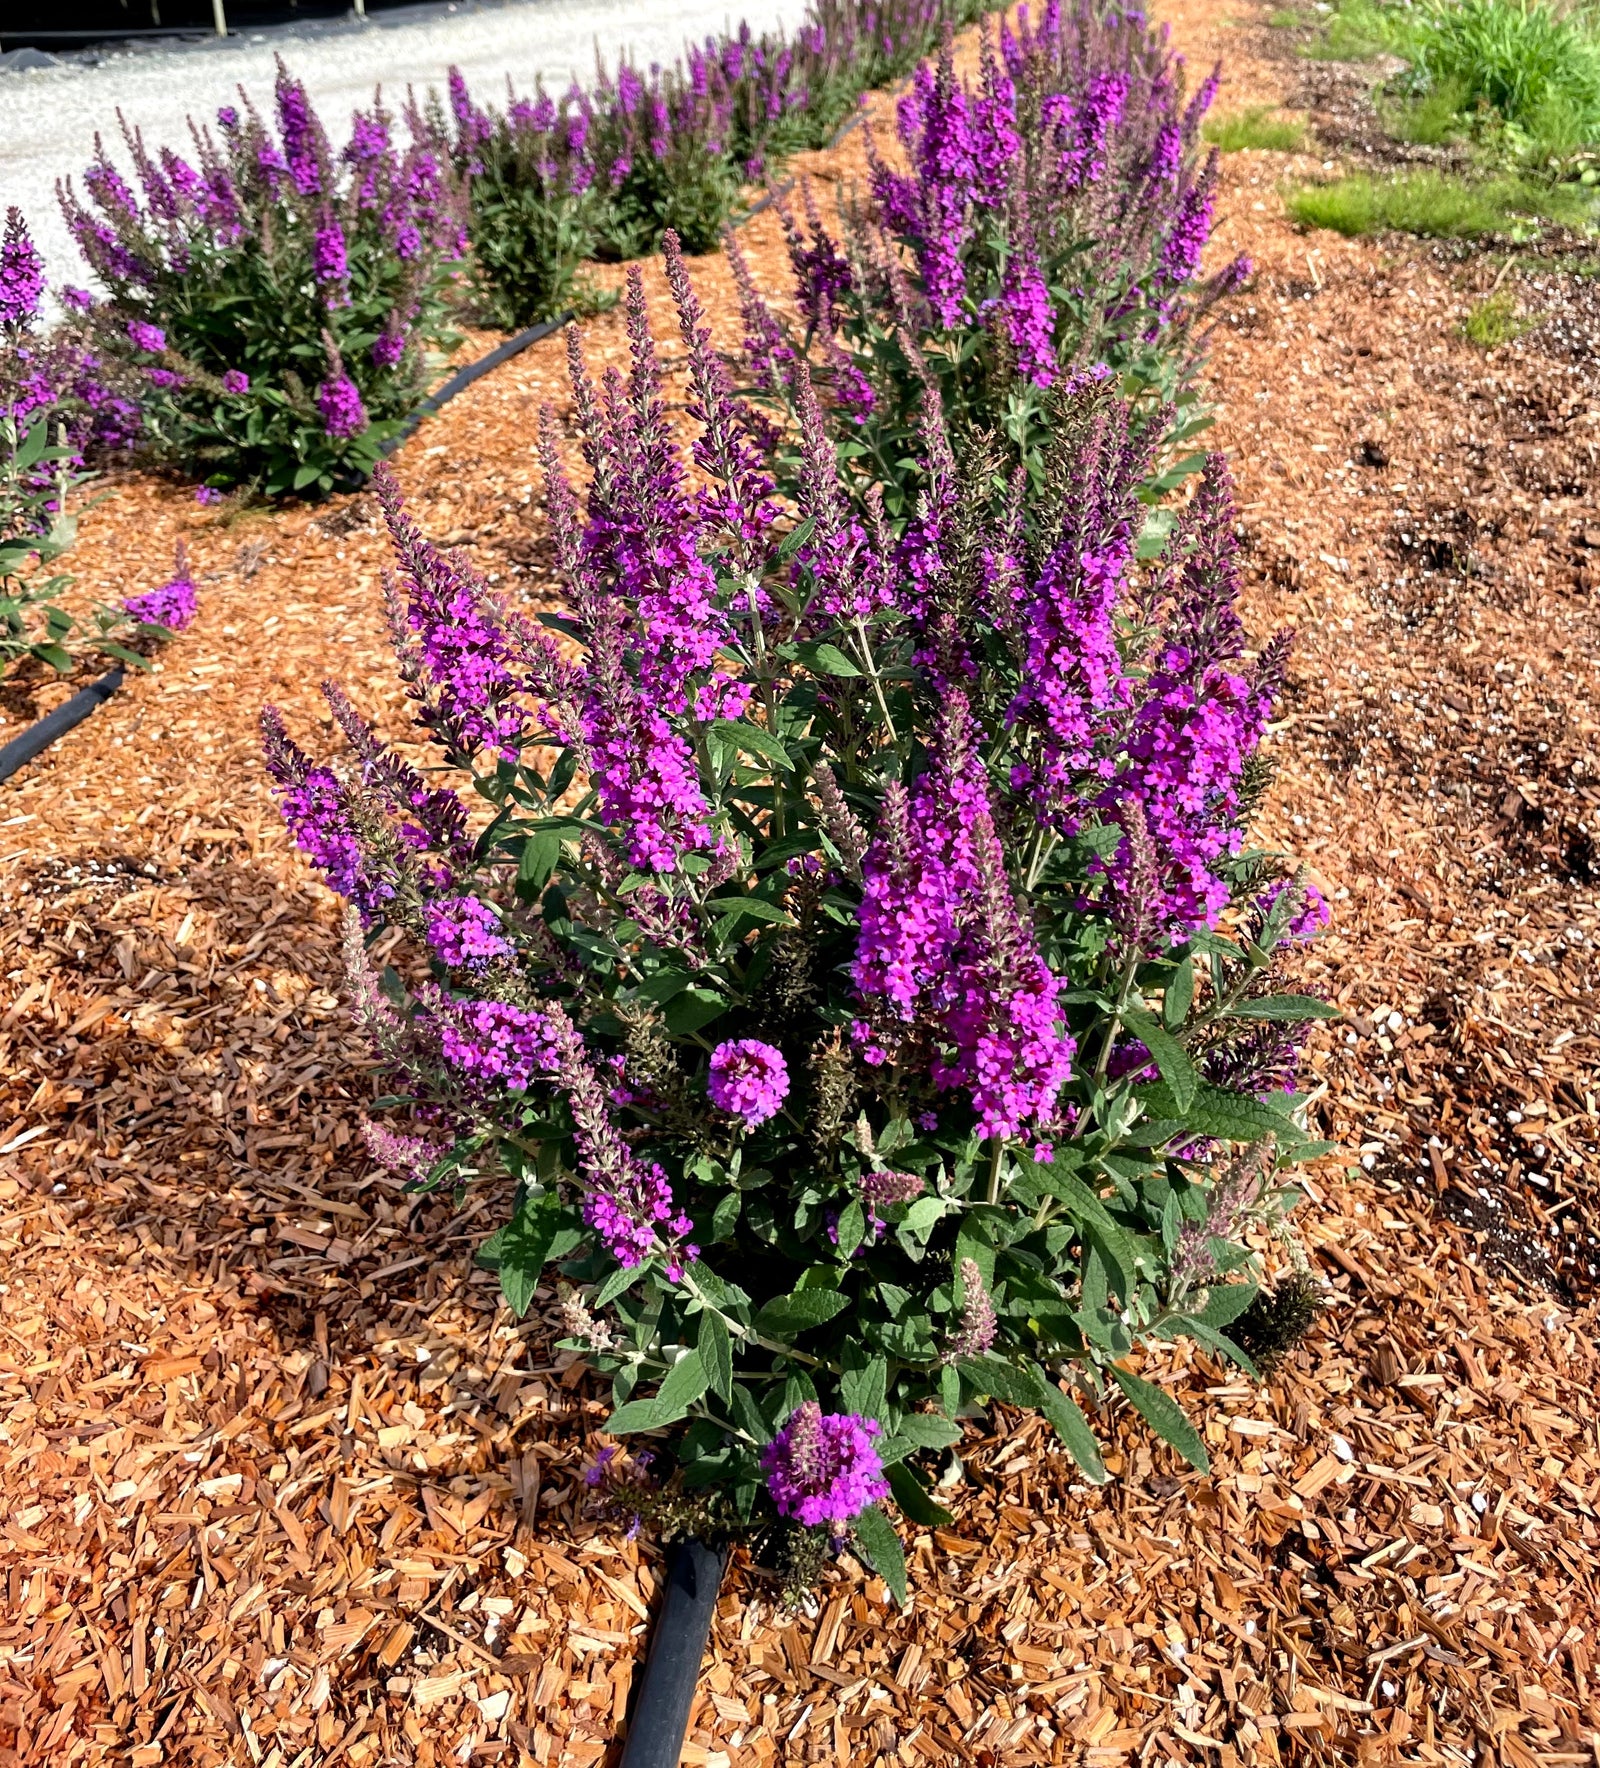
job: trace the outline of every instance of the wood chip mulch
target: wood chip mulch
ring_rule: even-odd
[[[908,1613],[848,1560],[829,1575],[814,1613],[787,1618],[748,1566],[729,1578],[684,1761],[695,1764],[1490,1764],[1524,1768],[1600,1762],[1593,1659],[1600,1476],[1594,1319],[1597,1197],[1595,779],[1600,533],[1595,302],[1562,261],[1300,236],[1284,221],[1277,184],[1318,162],[1247,153],[1226,162],[1218,253],[1249,249],[1259,271],[1212,350],[1221,443],[1236,453],[1255,631],[1290,622],[1301,634],[1265,832],[1317,867],[1337,917],[1304,966],[1349,1014],[1314,1047],[1320,1116],[1348,1154],[1314,1174],[1297,1221],[1329,1305],[1309,1341],[1260,1389],[1185,1348],[1165,1368],[1212,1447],[1214,1476],[1200,1480],[1110,1405],[1097,1420],[1116,1480],[1087,1491],[1038,1421],[1000,1410],[966,1442],[950,1528],[913,1535]],[[87,519],[73,566],[104,597],[160,581],[182,534],[202,579],[201,617],[141,678],[0,793],[0,1530],[0,1763],[275,1768],[611,1762],[662,1559],[588,1516],[582,1472],[606,1409],[540,1314],[515,1322],[469,1255],[506,1200],[488,1189],[461,1206],[403,1195],[361,1155],[355,1129],[372,1080],[335,992],[337,905],[288,848],[259,767],[254,720],[265,699],[330,746],[316,684],[331,674],[393,731],[405,725],[377,611],[383,546],[369,498],[267,514],[200,511],[183,488],[125,474]],[[562,339],[520,355],[427,422],[396,462],[419,519],[513,589],[536,593],[544,558],[533,444],[539,402],[565,407]],[[1285,100],[1298,75],[1238,0],[1175,0],[1165,10],[1194,66],[1227,56],[1224,108]],[[1500,274],[1535,325],[1488,356],[1459,336],[1460,317]],[[730,342],[736,325],[724,266],[703,260],[696,277]],[[769,215],[748,231],[770,283],[782,243]],[[621,359],[615,315],[590,327],[591,355]],[[859,172],[858,138],[816,168]]]

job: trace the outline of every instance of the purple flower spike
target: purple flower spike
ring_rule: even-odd
[[[226,392],[233,395],[243,395],[249,391],[251,384],[250,377],[242,371],[234,369],[228,369],[221,378],[223,387]]]
[[[32,324],[37,315],[45,284],[43,260],[33,243],[20,210],[12,206],[7,210],[3,236],[0,240],[0,328],[18,331]]]
[[[789,1092],[790,1080],[784,1056],[773,1046],[752,1038],[723,1042],[711,1055],[708,1094],[715,1107],[743,1120],[747,1128],[753,1128],[777,1114]]]
[[[162,328],[154,324],[140,321],[129,322],[126,329],[128,337],[137,349],[151,353],[158,353],[166,348],[166,334]]]
[[[762,1459],[769,1492],[779,1513],[811,1528],[824,1523],[847,1524],[872,1504],[888,1496],[889,1489],[873,1439],[882,1432],[878,1421],[851,1413],[823,1414],[815,1401],[806,1401],[797,1407],[784,1427],[763,1450]]]

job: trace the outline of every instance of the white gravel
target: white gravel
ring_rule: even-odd
[[[459,64],[479,99],[500,101],[508,74],[525,90],[541,72],[552,89],[592,76],[596,42],[609,63],[625,48],[643,63],[674,60],[686,42],[730,27],[726,0],[487,0],[427,10],[421,18],[390,11],[336,29],[271,31],[184,47],[119,51],[94,66],[70,63],[55,68],[0,72],[0,210],[14,204],[23,209],[55,285],[85,282],[85,270],[60,215],[54,191],[58,177],[79,174],[92,156],[96,130],[118,151],[117,108],[143,130],[148,145],[187,148],[186,115],[208,120],[242,83],[267,110],[277,52],[306,84],[335,142],[342,142],[352,109],[367,105],[379,83],[396,109],[408,84],[442,86],[447,67]],[[737,14],[758,30],[800,22],[805,0],[751,0]]]

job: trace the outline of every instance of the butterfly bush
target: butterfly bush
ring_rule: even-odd
[[[0,231],[0,677],[24,662],[67,673],[90,651],[143,668],[144,656],[122,639],[155,640],[185,623],[167,616],[173,609],[127,603],[120,609],[67,595],[75,580],[54,566],[76,541],[77,523],[71,493],[86,480],[85,456],[125,447],[139,432],[138,411],[90,344],[81,317],[91,303],[83,291],[62,290],[67,319],[47,331],[45,323],[47,284],[42,260],[19,209],[9,208]]]
[[[51,448],[61,447],[76,471],[88,455],[120,451],[136,438],[141,428],[136,389],[93,346],[86,317],[94,305],[86,291],[69,288],[58,291],[64,314],[56,324],[48,323],[46,304],[48,286],[43,263],[20,209],[8,208],[0,234],[0,418],[9,422],[19,440],[40,426]],[[52,480],[53,470],[47,462],[35,472],[36,487]]]
[[[1026,5],[983,36],[977,78],[957,78],[949,38],[937,60],[923,63],[898,105],[892,141],[868,128],[869,190],[844,206],[838,239],[806,191],[804,217],[785,212],[800,328],[783,323],[742,275],[749,380],[768,395],[792,394],[793,363],[805,354],[817,384],[856,427],[865,471],[904,455],[916,432],[930,375],[953,422],[996,423],[1036,473],[1048,432],[1049,393],[1058,384],[1112,377],[1144,422],[1161,415],[1170,447],[1204,427],[1193,384],[1206,315],[1251,269],[1241,257],[1206,278],[1200,265],[1213,217],[1216,159],[1199,154],[1199,127],[1216,88],[1214,73],[1187,94],[1182,61],[1141,12],[1062,6],[1050,0],[1035,24]],[[1164,459],[1149,496],[1171,488]]]
[[[941,29],[971,23],[985,10],[980,0],[817,0],[796,34],[737,32],[689,46],[675,65],[642,70],[626,59],[555,99],[540,86],[532,97],[512,95],[501,109],[479,104],[457,69],[450,72],[448,114],[437,108],[427,123],[429,146],[450,159],[470,192],[474,254],[486,308],[502,324],[525,324],[593,299],[577,275],[585,258],[624,261],[657,250],[669,228],[689,253],[709,252],[741,202],[741,187],[767,179],[790,154],[823,145],[850,116],[864,91],[897,79],[939,40]]]
[[[639,271],[626,290],[627,361],[595,376],[570,333],[575,448],[547,410],[540,445],[558,586],[546,613],[510,603],[419,532],[386,470],[376,480],[397,560],[387,595],[401,677],[438,765],[419,773],[333,688],[345,758],[315,759],[267,712],[267,759],[293,838],[349,903],[347,958],[354,1009],[407,1116],[373,1126],[368,1146],[411,1186],[436,1187],[502,1168],[516,1184],[509,1218],[482,1251],[519,1314],[546,1280],[562,1284],[571,1345],[612,1381],[611,1434],[655,1433],[650,1474],[602,1479],[659,1515],[785,1526],[855,1547],[902,1590],[904,1569],[886,1500],[914,1521],[938,1520],[929,1456],[957,1442],[963,1409],[997,1399],[1043,1411],[1088,1479],[1106,1475],[1086,1413],[1122,1396],[1199,1467],[1206,1452],[1170,1397],[1126,1365],[1140,1342],[1184,1336],[1249,1367],[1224,1330],[1256,1294],[1248,1232],[1278,1216],[1286,1168],[1311,1151],[1292,1087],[1300,1036],[1323,1003],[1273,989],[1284,955],[1316,915],[1302,879],[1245,842],[1264,777],[1258,746],[1283,676],[1283,640],[1251,650],[1239,620],[1232,489],[1213,456],[1155,558],[1138,559],[1154,434],[1107,382],[1052,388],[1048,496],[1027,496],[926,388],[916,513],[895,521],[878,486],[859,494],[839,466],[849,421],[826,413],[796,358],[799,473],[785,496],[769,422],[734,391],[673,236],[665,244],[690,433],[674,430]],[[374,970],[369,945],[399,934],[415,957],[412,986]]]
[[[190,123],[192,153],[148,149],[139,131],[122,126],[132,183],[100,140],[79,192],[70,179],[58,188],[63,211],[87,265],[108,293],[91,313],[98,348],[137,384],[147,441],[156,454],[219,489],[247,483],[271,494],[324,490],[362,478],[426,389],[428,348],[448,337],[443,303],[465,246],[464,202],[452,164],[415,136],[404,146],[382,105],[354,114],[348,141],[336,149],[301,84],[280,63],[269,121],[244,94],[208,124]]]

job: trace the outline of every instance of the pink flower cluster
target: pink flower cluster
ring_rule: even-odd
[[[867,855],[853,980],[862,997],[880,997],[890,1013],[888,1022],[860,1028],[867,1060],[884,1061],[905,1029],[921,1026],[935,1037],[933,1076],[938,1085],[968,1090],[982,1136],[1013,1136],[1054,1122],[1058,1093],[1070,1076],[1075,1044],[1059,1017],[1060,983],[1040,954],[1009,886],[990,805],[988,784],[966,700],[954,691],[946,699],[931,767],[909,796],[897,783],[888,788],[878,835]]]
[[[809,1527],[848,1524],[866,1508],[888,1496],[889,1489],[874,1440],[882,1431],[876,1420],[849,1413],[823,1414],[816,1401],[806,1401],[796,1408],[785,1425],[761,1453],[768,1489],[778,1513]]]
[[[743,1120],[746,1128],[754,1128],[777,1114],[790,1090],[790,1079],[783,1054],[773,1046],[752,1038],[722,1042],[711,1055],[707,1090],[709,1098],[718,1109]]]
[[[514,947],[502,931],[500,919],[489,905],[476,896],[444,896],[428,904],[425,911],[426,935],[430,947],[444,964],[452,968],[477,968],[499,959],[514,957]]]

